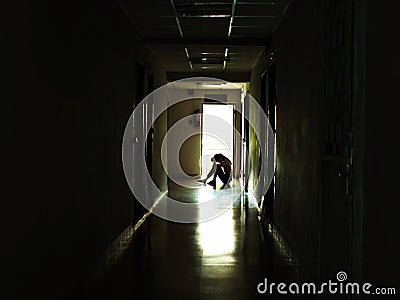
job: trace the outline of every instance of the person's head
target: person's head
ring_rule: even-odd
[[[218,162],[222,162],[225,158],[225,156],[220,153],[216,154],[214,156],[215,161]]]

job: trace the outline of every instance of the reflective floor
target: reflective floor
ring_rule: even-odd
[[[134,237],[125,254],[108,271],[104,273],[84,295],[84,299],[237,299],[272,298],[270,294],[259,295],[256,286],[266,278],[270,281],[301,282],[298,273],[283,249],[276,244],[270,233],[261,231],[256,208],[251,208],[246,195],[242,194],[232,207],[215,219],[195,224],[181,224],[167,221],[155,216],[150,216]],[[200,185],[187,188],[171,184],[169,196],[177,200],[197,202],[222,192],[218,190],[213,190],[211,186]],[[225,206],[216,205],[216,209],[223,210]],[[232,192],[238,186],[233,183]]]

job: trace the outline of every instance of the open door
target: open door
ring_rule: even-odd
[[[235,143],[234,138],[234,111],[235,107],[234,104],[203,103],[202,113],[202,177],[205,178],[211,166],[210,158],[217,153],[221,153],[224,155],[235,165],[234,157],[235,152],[234,147]]]

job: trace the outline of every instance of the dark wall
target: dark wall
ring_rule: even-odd
[[[123,130],[135,104],[135,66],[138,61],[144,65],[150,66],[140,37],[119,6],[111,1],[91,3],[85,1],[77,5],[67,2],[42,2],[31,5],[21,3],[9,10],[5,48],[8,69],[7,76],[9,80],[3,100],[7,105],[1,110],[2,120],[6,124],[2,139],[1,155],[2,175],[2,197],[7,215],[3,240],[8,245],[5,249],[6,262],[4,269],[9,281],[1,292],[8,294],[5,298],[40,295],[41,299],[58,299],[82,285],[96,269],[106,248],[132,220],[132,196],[124,177],[121,160],[121,146]]]
[[[319,178],[321,139],[321,106],[323,91],[323,35],[321,1],[293,1],[274,35],[273,50],[275,55],[277,71],[277,157],[276,180],[276,197],[274,207],[274,221],[297,255],[305,273],[316,275],[318,271],[317,263],[318,255],[318,211],[320,199],[320,183]]]
[[[363,266],[365,278],[385,286],[398,285],[400,277],[399,267],[400,263],[399,255],[400,251],[398,240],[399,216],[398,177],[397,173],[399,168],[398,159],[398,110],[393,107],[398,98],[399,44],[395,38],[399,23],[395,13],[399,7],[395,2],[391,2],[384,6],[378,6],[372,1],[367,1],[366,8],[366,52],[364,58],[366,60],[365,113],[364,123],[365,127],[364,161],[365,177],[363,193],[364,199],[364,245]]]
[[[329,259],[335,262],[328,267],[339,269],[343,268],[354,281],[368,281],[379,286],[396,286],[399,281],[399,248],[396,236],[399,225],[398,217],[399,205],[396,188],[398,164],[396,159],[398,150],[397,133],[399,127],[397,123],[397,110],[393,108],[397,97],[398,44],[394,37],[397,26],[395,4],[377,6],[373,1],[352,1],[352,48],[348,48],[352,63],[352,97],[351,110],[342,110],[342,115],[350,111],[353,153],[350,180],[350,197],[335,200],[347,203],[342,212],[325,210],[338,194],[333,189],[344,185],[335,174],[325,174],[324,164],[333,164],[335,159],[341,161],[340,157],[325,157],[323,151],[325,142],[323,133],[326,109],[326,84],[325,79],[328,60],[324,53],[326,34],[332,35],[325,28],[324,11],[325,2],[293,0],[273,37],[273,42],[268,49],[274,52],[277,70],[277,148],[276,197],[274,205],[274,222],[297,257],[304,275],[316,278],[326,279],[324,267]],[[261,73],[268,68],[265,57],[261,57],[251,76],[251,92],[257,98],[260,92]],[[346,221],[348,240],[343,243],[334,243],[326,229],[341,228],[342,219]],[[346,248],[352,253],[341,261],[338,256],[326,256]],[[336,274],[330,269],[327,274]],[[337,231],[336,236],[343,234]],[[331,224],[327,224],[326,216]]]
[[[249,192],[254,195],[257,193],[255,191],[260,171],[260,154],[261,156],[260,144],[256,134],[252,126],[249,123],[247,147],[249,155],[248,162],[248,178],[247,187]],[[254,69],[250,77],[249,92],[252,97],[258,102],[260,102],[260,96],[261,90],[260,85],[261,73],[263,73],[266,67],[264,63],[265,59],[265,55],[262,53],[258,63],[256,64]],[[248,116],[250,116],[250,112],[248,110]],[[256,201],[260,202],[261,198]]]

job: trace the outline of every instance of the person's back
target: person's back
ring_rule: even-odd
[[[218,175],[223,182],[224,184],[222,188],[224,188],[231,180],[231,167],[232,163],[231,162],[227,157],[220,153],[219,153],[214,156],[214,157],[220,168],[219,167],[220,171],[222,167],[223,171],[224,172],[218,172],[217,171]]]
[[[225,174],[230,175],[231,173],[231,163],[229,159],[225,157],[220,163],[220,166],[223,167]]]

